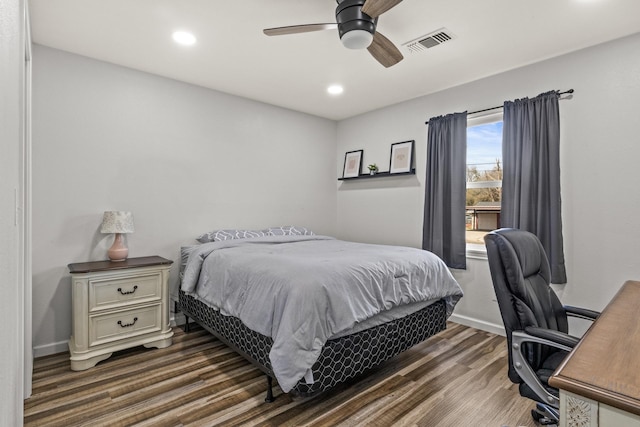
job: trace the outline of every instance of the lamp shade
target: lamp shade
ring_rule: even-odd
[[[134,228],[133,215],[131,212],[123,211],[105,211],[101,228],[101,233],[134,233]]]

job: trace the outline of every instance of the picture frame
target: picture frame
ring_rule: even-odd
[[[363,150],[356,150],[354,151],[346,152],[343,170],[343,178],[354,178],[360,176],[362,168],[363,156]]]
[[[389,173],[392,174],[407,173],[412,172],[414,152],[414,140],[400,142],[391,144],[390,164]]]

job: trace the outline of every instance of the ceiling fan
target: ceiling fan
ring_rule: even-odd
[[[264,29],[264,34],[271,36],[294,34],[317,31],[337,29],[342,43],[346,47],[352,49],[367,49],[374,58],[385,67],[393,66],[403,59],[403,55],[392,42],[376,30],[378,17],[401,2],[403,0],[337,0],[336,17],[336,23],[311,24],[290,26]]]

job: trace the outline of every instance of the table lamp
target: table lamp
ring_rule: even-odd
[[[104,214],[101,229],[101,233],[115,233],[114,243],[108,251],[108,255],[111,261],[125,261],[128,255],[128,249],[123,234],[128,233],[133,233],[134,231],[133,215],[131,212],[121,211],[105,211]]]

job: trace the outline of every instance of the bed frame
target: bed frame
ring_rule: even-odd
[[[321,352],[320,356],[312,368],[314,383],[309,385],[302,378],[292,390],[299,395],[308,396],[327,390],[372,368],[447,328],[445,301],[441,300],[405,317],[349,335],[327,341]],[[178,304],[186,319],[186,331],[188,332],[190,318],[243,356],[267,375],[268,384],[266,402],[273,402],[272,382],[273,375],[269,354],[273,340],[248,328],[237,318],[223,315],[218,311],[180,290]]]

